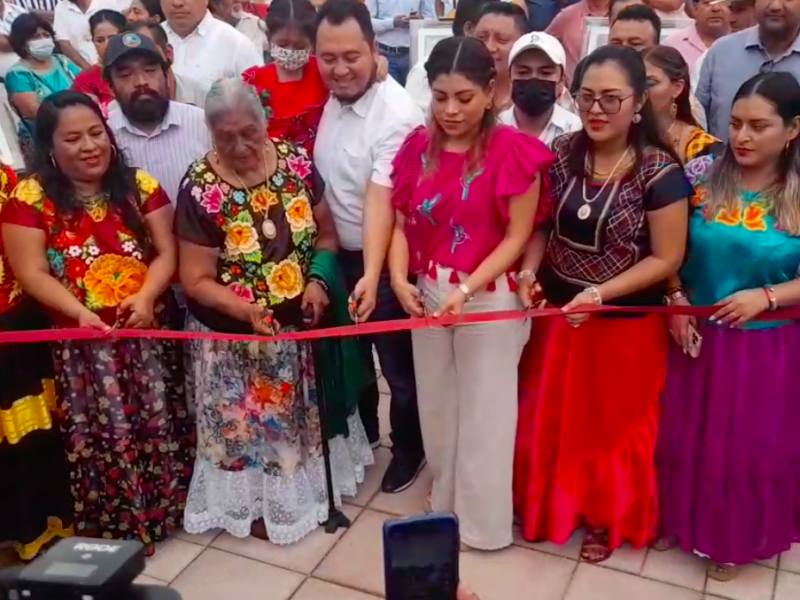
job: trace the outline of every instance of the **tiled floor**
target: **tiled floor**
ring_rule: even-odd
[[[175,587],[185,600],[372,600],[383,593],[381,526],[384,520],[393,516],[421,513],[431,479],[427,469],[413,487],[395,496],[378,492],[380,479],[388,463],[389,451],[385,446],[376,450],[376,465],[370,469],[360,493],[343,508],[352,523],[350,529],[330,536],[319,529],[293,547],[279,547],[254,539],[239,540],[226,534],[180,535],[163,544],[148,564],[140,582]],[[735,581],[724,584],[707,579],[702,559],[677,551],[661,552],[621,548],[601,567],[579,562],[580,536],[576,534],[566,545],[532,544],[519,540],[512,547],[495,553],[472,552],[461,555],[461,574],[483,600],[747,600],[796,600],[800,598],[800,544],[776,560],[747,568]]]

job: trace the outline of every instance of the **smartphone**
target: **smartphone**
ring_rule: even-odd
[[[458,520],[455,514],[436,513],[384,521],[383,530],[384,563],[385,577],[385,600],[455,600],[459,577],[459,549],[460,541]]]

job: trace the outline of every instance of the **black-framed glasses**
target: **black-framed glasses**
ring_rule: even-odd
[[[575,99],[577,107],[580,112],[589,112],[594,106],[597,103],[601,111],[606,114],[618,114],[621,108],[622,102],[633,96],[631,95],[624,97],[605,95],[597,97],[589,93],[579,93]]]

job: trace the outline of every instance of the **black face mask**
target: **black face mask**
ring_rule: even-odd
[[[556,83],[552,81],[548,81],[534,78],[522,80],[518,79],[512,81],[512,100],[515,106],[525,114],[531,117],[538,117],[543,115],[554,106],[556,99]]]

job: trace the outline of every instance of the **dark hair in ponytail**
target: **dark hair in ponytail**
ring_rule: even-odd
[[[684,85],[683,90],[675,100],[677,110],[675,118],[679,121],[696,127],[700,127],[693,114],[690,99],[691,82],[688,64],[677,49],[662,45],[657,45],[640,53],[644,61],[662,70],[671,82],[682,81]]]
[[[610,45],[599,48],[587,56],[579,75],[581,80],[592,66],[613,62],[625,73],[628,83],[633,91],[634,99],[641,102],[646,96],[648,85],[644,63],[639,53],[631,48]],[[646,147],[655,147],[667,154],[680,164],[680,160],[668,143],[662,138],[650,101],[646,99],[639,113],[640,122],[631,124],[628,134],[628,141],[636,153],[635,169],[641,165]],[[590,152],[592,141],[583,129],[572,137],[569,161],[570,171],[577,176],[584,176],[587,156],[591,160]],[[577,88],[582,87],[579,81]]]
[[[474,38],[454,36],[440,41],[434,47],[425,64],[428,82],[431,88],[437,78],[443,75],[458,74],[485,90],[489,90],[495,80],[496,72],[493,59],[483,43]],[[496,124],[496,116],[493,110],[487,110],[484,114],[481,123],[481,134],[478,141],[472,149],[468,161],[468,173],[479,169],[485,154],[487,138]],[[443,143],[444,133],[431,113],[429,119],[430,141],[426,163],[429,170],[434,168]]]

